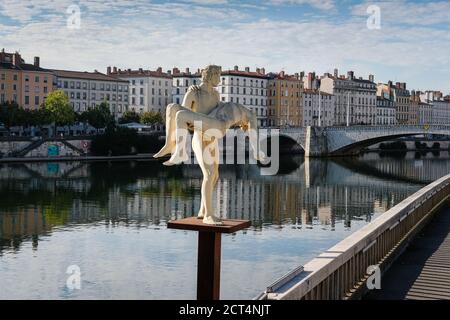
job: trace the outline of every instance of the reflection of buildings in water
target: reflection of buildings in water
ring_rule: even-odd
[[[0,254],[4,247],[9,247],[18,248],[24,239],[32,238],[33,242],[33,248],[36,249],[38,241],[37,236],[50,231],[51,227],[46,221],[42,208],[34,207],[36,208],[30,208],[20,209],[14,212],[2,211],[0,215]]]
[[[222,217],[240,219],[250,219],[257,225],[268,223],[277,225],[289,223],[301,225],[320,225],[334,228],[337,222],[349,227],[354,219],[370,221],[374,213],[385,211],[420,187],[419,185],[381,177],[362,174],[353,171],[351,166],[342,166],[332,161],[313,159],[306,164],[300,161],[298,168],[288,174],[273,176],[261,176],[257,166],[222,166],[215,196],[218,201],[217,211]],[[142,168],[136,167],[135,171],[130,171],[134,178],[122,180],[104,180],[92,176],[92,167],[84,165],[65,172],[65,177],[55,179],[32,174],[38,171],[33,165],[31,169],[20,165],[0,166],[0,190],[22,194],[24,206],[33,205],[27,196],[32,191],[44,191],[45,201],[63,201],[68,208],[67,216],[61,217],[57,224],[76,223],[88,223],[105,220],[110,223],[122,222],[137,225],[157,225],[163,221],[197,214],[200,205],[201,171],[195,166],[188,166],[180,169],[180,174],[168,175],[166,171],[150,177],[138,174]],[[46,216],[40,207],[35,211],[18,211],[13,215],[4,210],[0,212],[2,239],[8,239],[37,235],[48,231],[54,223],[46,224]],[[378,159],[367,163],[380,170],[399,174],[414,174],[414,161],[397,162],[391,159]],[[439,170],[446,171],[450,164],[448,160],[424,159],[423,168],[419,168],[419,174],[424,175],[428,172],[438,175]],[[30,222],[36,213],[37,219]],[[439,169],[434,168],[435,163]]]
[[[406,178],[425,183],[435,181],[450,171],[450,162],[446,152],[441,151],[439,154],[443,157],[435,157],[430,151],[424,155],[414,152],[407,152],[404,158],[399,159],[390,157],[382,157],[377,153],[371,153],[365,154],[363,158],[358,162],[362,163],[366,166],[378,170],[382,174],[388,174],[391,176],[406,179]]]

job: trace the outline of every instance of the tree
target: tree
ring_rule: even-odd
[[[106,102],[102,102],[101,104],[89,109],[82,113],[79,117],[80,120],[88,122],[88,123],[98,130],[98,129],[112,126],[115,124],[114,117],[110,111],[109,106]]]
[[[2,122],[7,129],[9,131],[11,127],[21,125],[24,120],[24,115],[23,117],[24,110],[17,105],[17,103],[13,102],[5,102],[7,103],[3,103],[0,107],[0,122]]]
[[[141,115],[140,122],[144,124],[151,125],[157,124],[161,124],[163,123],[163,119],[160,113],[158,112],[152,111],[148,111],[150,112],[145,112]]]
[[[123,124],[126,123],[136,122],[140,122],[140,115],[134,111],[127,111],[123,114],[122,118],[119,119],[119,123]]]
[[[63,90],[57,90],[48,94],[44,104],[44,108],[46,112],[48,112],[51,121],[58,125],[69,125],[75,123],[75,113],[70,104],[69,99]]]

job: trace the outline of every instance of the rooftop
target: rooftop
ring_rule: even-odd
[[[61,70],[51,70],[57,77],[64,78],[80,79],[89,80],[103,81],[120,82],[128,83],[129,82],[125,80],[121,80],[111,76],[106,75],[97,71],[93,72],[89,72]]]
[[[158,68],[158,69],[154,71],[150,70],[145,70],[141,69],[135,70],[128,69],[124,70],[118,69],[115,67],[111,70],[110,66],[108,69],[107,73],[109,76],[116,77],[122,77],[126,78],[131,77],[156,77],[161,78],[172,79],[172,75],[168,72],[167,73],[162,71],[162,68]]]

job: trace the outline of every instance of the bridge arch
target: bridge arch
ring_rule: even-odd
[[[271,144],[271,140],[274,138],[278,139],[279,146],[279,150],[280,154],[304,154],[305,152],[304,146],[292,137],[290,135],[282,134],[278,134],[274,135],[270,135],[266,137],[263,138],[260,142],[262,146],[267,146],[269,154],[271,152],[270,148]]]

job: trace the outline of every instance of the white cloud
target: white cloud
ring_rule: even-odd
[[[370,30],[366,28],[365,18],[354,16],[342,21],[319,19],[292,22],[270,19],[254,19],[234,7],[190,6],[178,3],[166,4],[147,3],[139,7],[126,7],[126,1],[111,1],[117,8],[124,8],[111,19],[101,1],[92,4],[90,13],[82,16],[82,29],[70,30],[65,27],[65,15],[42,11],[48,15],[45,19],[34,19],[14,27],[0,26],[3,46],[10,51],[20,50],[29,62],[35,54],[41,56],[41,64],[46,67],[104,71],[109,64],[124,68],[155,68],[159,66],[168,69],[174,66],[197,68],[209,63],[221,64],[226,69],[235,65],[255,67],[264,67],[269,71],[278,71],[284,68],[287,72],[310,71],[325,72],[337,67],[343,72],[354,68],[357,75],[365,76],[374,72],[378,81],[392,80],[405,81],[416,87],[428,87],[448,91],[448,76],[450,64],[450,35],[446,29],[431,28],[426,25],[411,25],[407,28],[398,24],[382,25],[382,30]]]
[[[295,5],[309,5],[316,8],[325,10],[329,10],[334,8],[335,6],[334,0],[271,0],[270,2],[276,5],[282,5],[286,4]]]
[[[369,5],[376,5],[380,7],[382,23],[393,24],[422,25],[430,25],[442,23],[449,25],[450,21],[450,1],[424,2],[419,3],[415,2],[410,2],[403,0],[396,0],[394,1],[379,1],[375,2],[369,1],[352,7],[352,13],[357,16],[367,16],[366,10]]]

